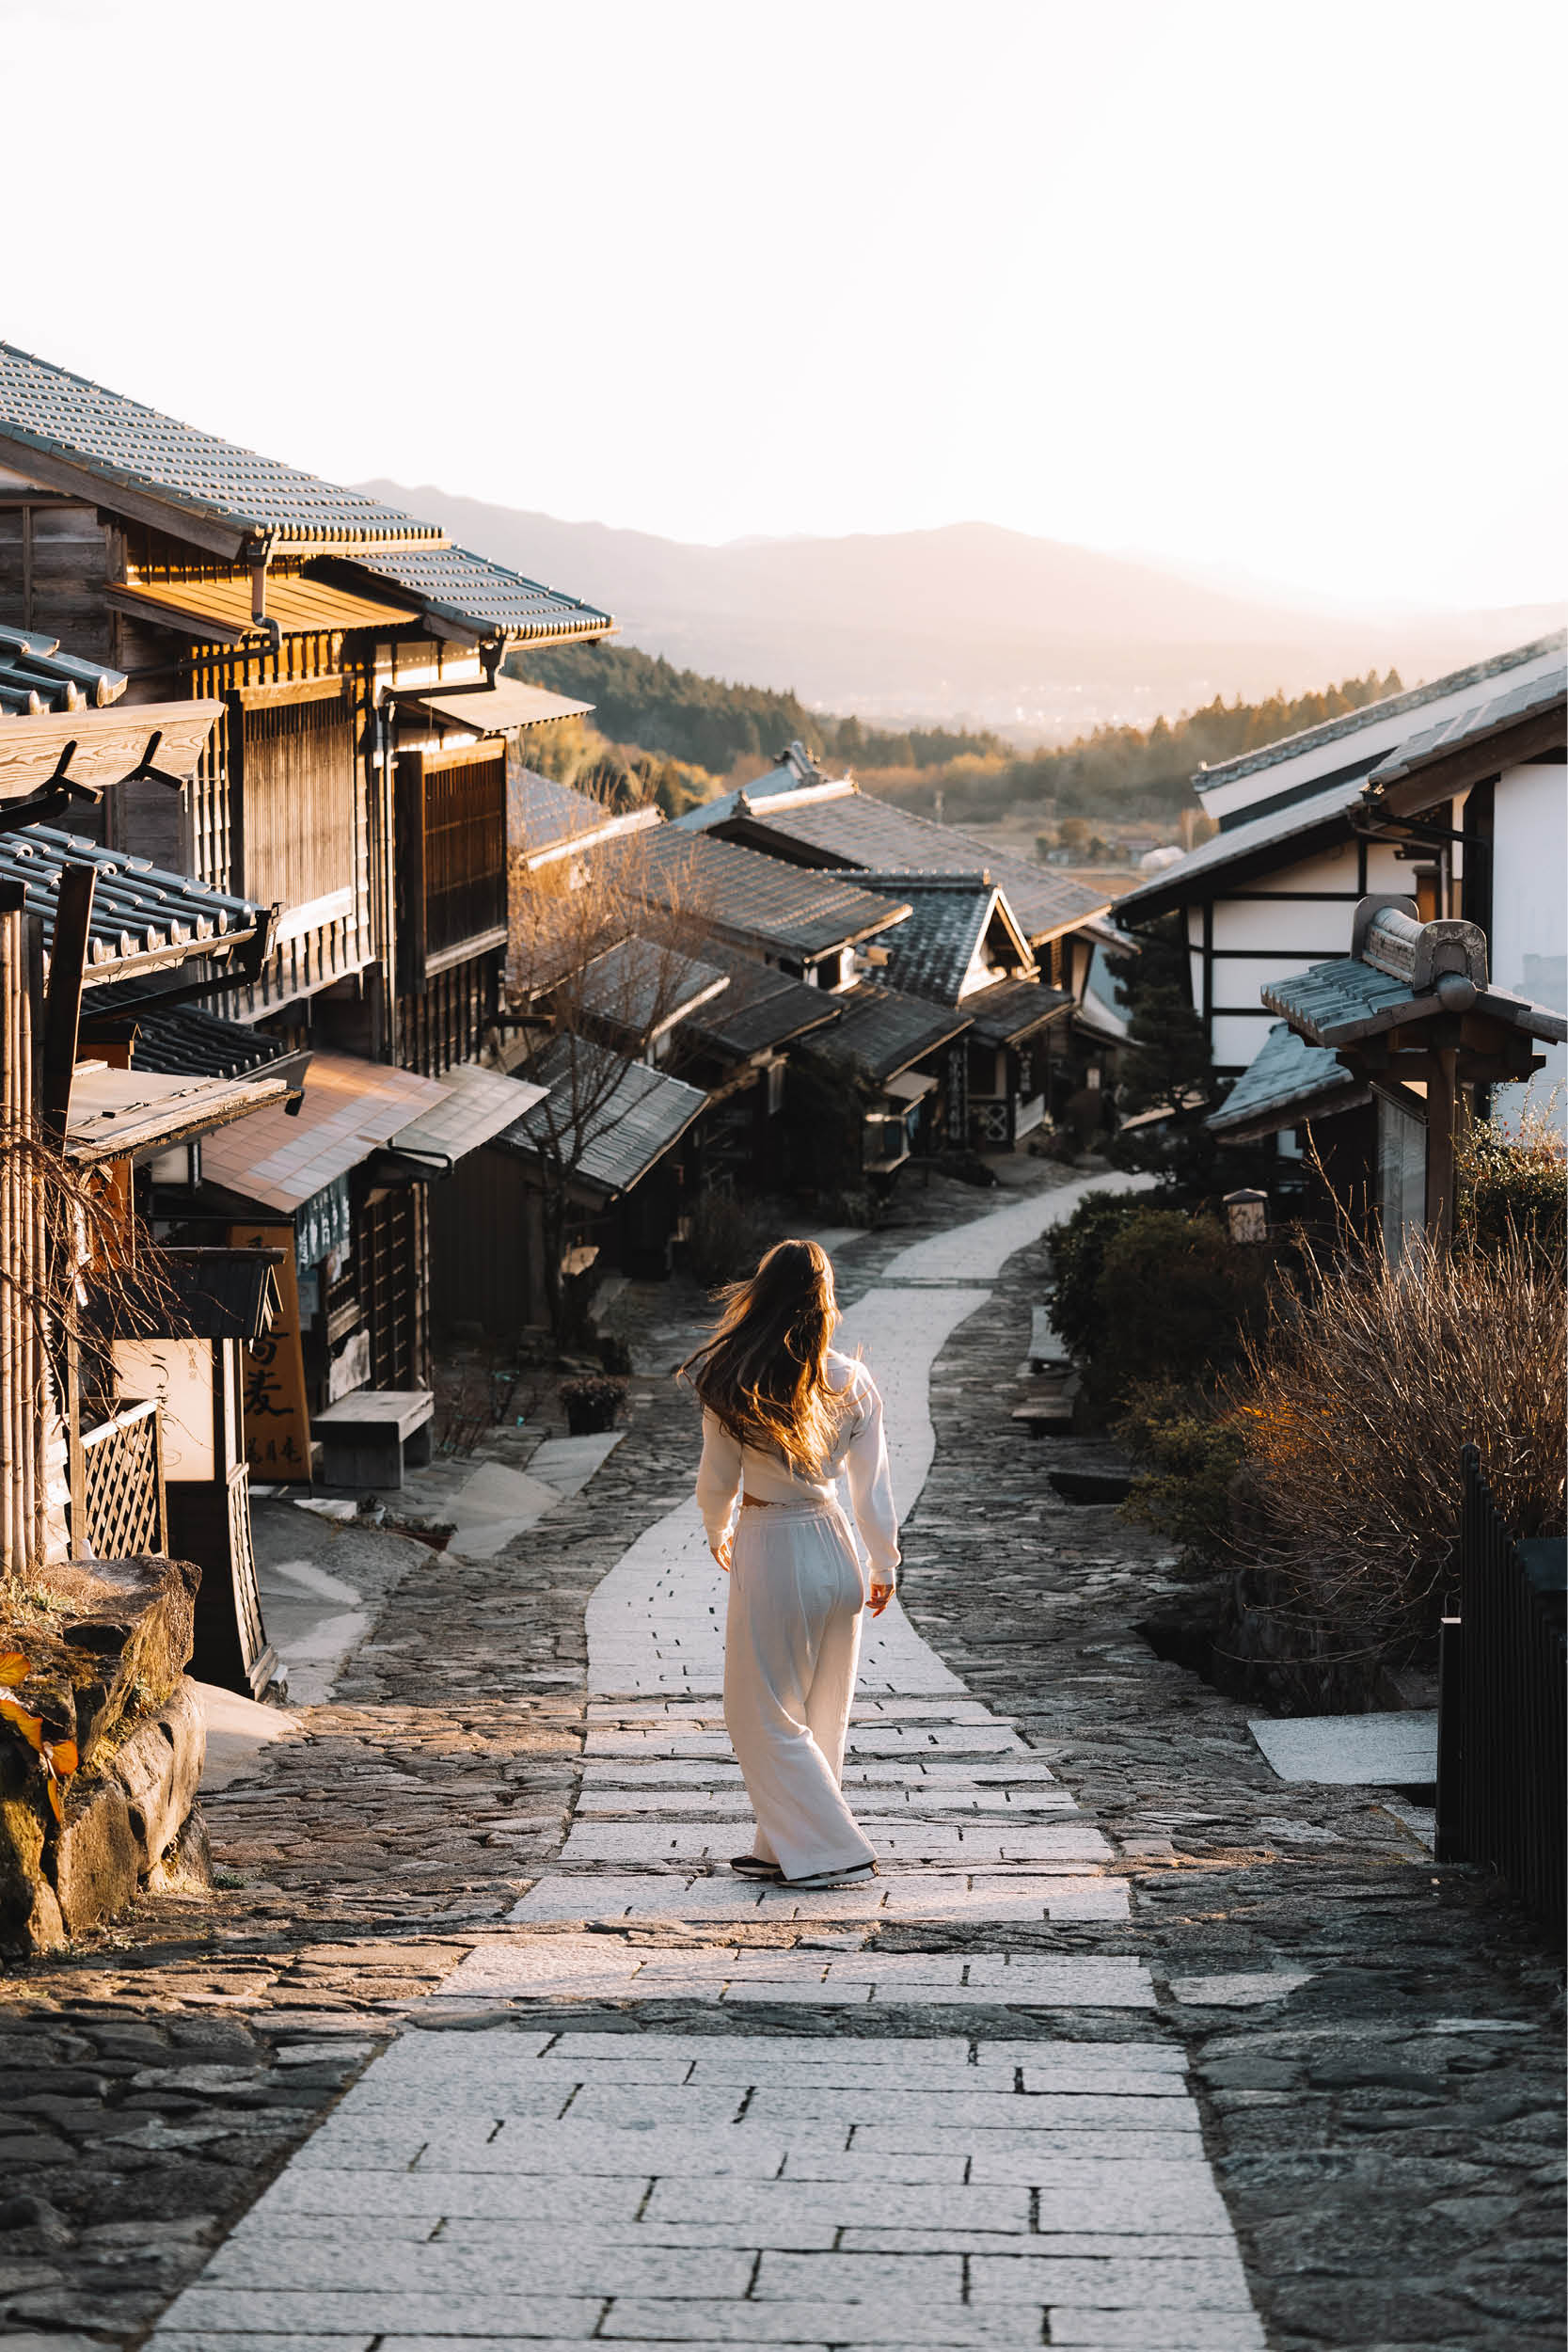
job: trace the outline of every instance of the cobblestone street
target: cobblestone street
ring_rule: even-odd
[[[627,1433],[587,1483],[488,1559],[268,1504],[321,1588],[369,1597],[343,1660],[281,1736],[204,1799],[217,1883],[148,1898],[112,1931],[4,1979],[5,2192],[0,2313],[13,2341],[208,2352],[431,2352],[438,2344],[927,2346],[1120,2345],[1139,2352],[1541,2351],[1560,2342],[1558,2000],[1552,1955],[1494,1883],[1436,1866],[1404,1814],[1376,1790],[1278,1781],[1246,1730],[1246,1709],[1157,1657],[1133,1629],[1184,1591],[1162,1548],[1106,1506],[1061,1502],[1047,1472],[1105,1462],[1103,1446],[1025,1435],[1014,1422],[1049,1227],[1083,1191],[1025,1162],[1006,1194],[911,1189],[894,1230],[834,1238],[848,1329],[882,1386],[906,1541],[901,1599],[867,1636],[846,1785],[880,1858],[872,1885],[790,1897],[731,1877],[750,1822],[720,1717],[721,1588],[690,1499],[696,1417],[671,1382],[682,1298],[628,1301],[637,1351]],[[533,1436],[498,1432],[495,1458],[525,1469]]]

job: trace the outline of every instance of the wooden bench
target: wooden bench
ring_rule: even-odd
[[[1069,1369],[1070,1360],[1052,1324],[1048,1309],[1042,1306],[1033,1308],[1028,1355],[1030,1370],[1037,1373],[1049,1369]]]
[[[417,1466],[430,1462],[435,1402],[433,1391],[423,1389],[404,1391],[357,1391],[312,1416],[312,1432],[322,1439],[324,1481],[330,1486],[393,1490],[402,1487],[404,1465]]]

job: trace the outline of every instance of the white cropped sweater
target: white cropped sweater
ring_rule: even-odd
[[[828,1358],[829,1385],[844,1399],[838,1431],[820,1480],[809,1480],[775,1454],[744,1445],[709,1411],[704,1411],[704,1448],[695,1490],[710,1545],[717,1547],[733,1526],[742,1491],[763,1502],[837,1501],[837,1477],[847,1475],[854,1518],[866,1550],[872,1581],[892,1585],[900,1558],[897,1519],[893,1497],[880,1397],[864,1365],[832,1351]]]

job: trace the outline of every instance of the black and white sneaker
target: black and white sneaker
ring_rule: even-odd
[[[783,1874],[779,1865],[763,1859],[752,1853],[733,1858],[729,1866],[735,1874],[744,1879],[772,1883],[781,1882]]]
[[[870,1881],[878,1875],[875,1861],[868,1861],[861,1865],[847,1866],[790,1879],[781,1878],[782,1886],[790,1891],[807,1891],[857,1885]]]

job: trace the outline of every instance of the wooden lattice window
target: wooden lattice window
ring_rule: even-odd
[[[503,944],[507,915],[506,830],[506,769],[504,744],[493,739],[455,752],[402,755],[399,759],[398,839],[401,981],[410,990],[421,987],[428,973],[466,954]]]
[[[243,885],[245,895],[260,902],[295,909],[353,892],[356,867],[356,778],[353,714],[338,680],[324,680],[298,694],[246,693],[231,735],[231,754],[237,738]]]
[[[370,1340],[371,1361],[370,1385],[380,1389],[416,1387],[420,1367],[418,1323],[419,1245],[413,1187],[405,1185],[372,1192],[354,1219],[355,1283]]]
[[[159,1410],[156,1399],[128,1405],[97,1428],[84,1432],[81,1440],[81,1522],[75,1544],[101,1561],[163,1553],[165,1544]]]

